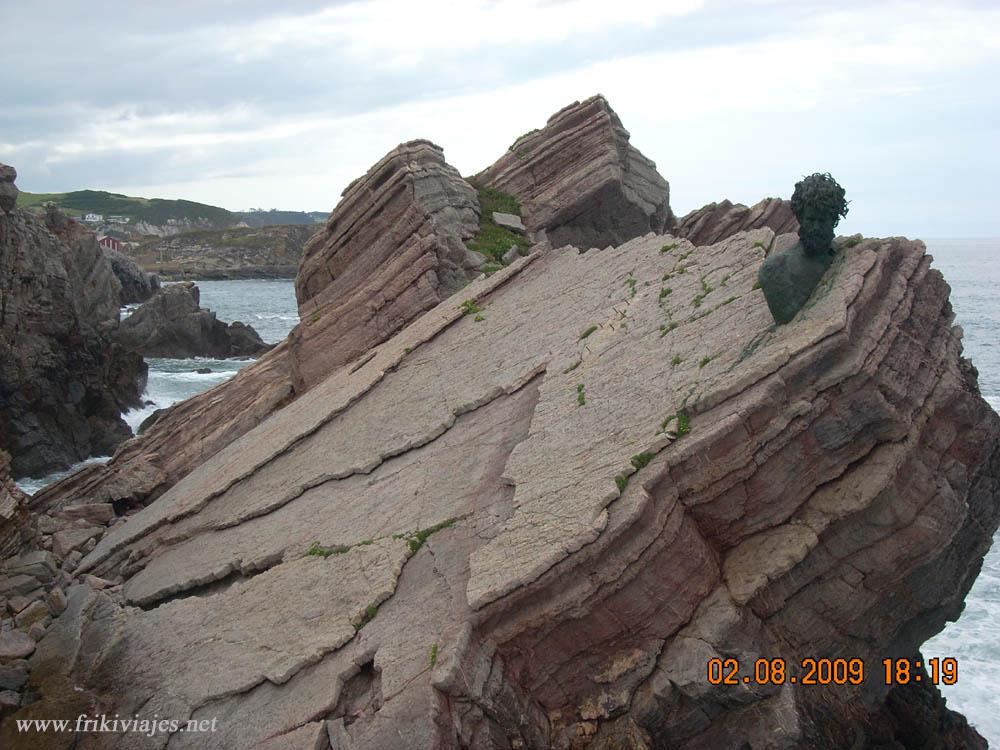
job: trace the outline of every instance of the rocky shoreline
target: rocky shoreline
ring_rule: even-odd
[[[789,324],[776,327],[756,278],[769,250],[795,241],[796,223],[784,201],[710,205],[678,220],[669,207],[669,187],[601,96],[564,108],[469,184],[427,140],[399,145],[350,186],[324,226],[306,245],[296,284],[301,321],[286,340],[227,382],[166,411],[105,466],[88,467],[26,499],[2,485],[0,538],[19,540],[0,577],[9,615],[0,631],[3,747],[34,747],[39,739],[14,732],[12,720],[109,712],[220,721],[215,746],[276,748],[804,748],[985,747],[985,741],[925,682],[892,686],[880,676],[882,658],[920,659],[921,644],[958,615],[1000,521],[1000,419],[979,395],[976,370],[964,357],[945,282],[918,240],[840,237],[829,270]],[[809,687],[784,680],[710,684],[705,668],[711,659],[780,659],[793,666],[808,658],[859,658],[867,669],[863,683]],[[507,241],[518,217],[484,216],[485,197],[521,213],[528,252],[505,252],[499,264],[469,249]],[[151,738],[88,735],[93,747],[199,747],[199,736],[179,732]],[[72,736],[45,735],[51,747],[72,747]]]

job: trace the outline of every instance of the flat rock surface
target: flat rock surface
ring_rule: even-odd
[[[959,611],[1000,518],[1000,420],[978,395],[971,371],[962,364],[946,286],[918,241],[872,239],[841,251],[800,313],[787,326],[775,327],[755,278],[775,235],[765,227],[698,248],[681,237],[649,234],[603,252],[541,248],[429,309],[356,361],[333,368],[326,378],[210,458],[125,524],[114,527],[82,562],[79,571],[125,582],[119,595],[77,586],[32,659],[31,686],[42,698],[14,716],[51,716],[68,683],[84,688],[65,700],[97,701],[121,711],[220,720],[212,746],[399,748],[524,746],[726,748],[749,738],[775,747],[840,746],[867,730],[863,717],[881,710],[889,690],[875,679],[839,690],[707,685],[704,672],[709,658],[857,656],[875,673],[887,653],[910,654]],[[115,747],[166,747],[168,738],[115,737]],[[198,736],[180,733],[169,738],[169,747],[198,747]],[[56,658],[72,642],[82,655],[71,663]],[[26,746],[4,726],[3,746]]]

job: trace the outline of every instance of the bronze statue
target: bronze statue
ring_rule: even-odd
[[[791,208],[799,223],[799,242],[787,249],[768,256],[758,273],[758,279],[772,315],[778,324],[788,323],[806,302],[833,259],[834,251],[833,247],[834,231],[841,217],[846,216],[848,208],[844,190],[829,173],[815,173],[796,183],[791,202]]]

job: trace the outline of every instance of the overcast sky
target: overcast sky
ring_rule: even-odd
[[[1000,2],[906,2],[778,0],[513,0],[318,2],[303,1],[31,2],[0,0],[5,70],[0,87],[0,160],[17,166],[21,189],[41,193],[93,187],[148,197],[181,197],[231,208],[332,209],[344,187],[397,143],[419,137],[432,139],[463,174],[472,174],[494,161],[519,134],[539,126],[564,105],[599,92],[606,95],[641,149],[671,184],[671,204],[678,215],[722,197],[750,204],[767,195],[788,196],[797,178],[815,171],[831,171],[853,201],[840,231],[930,237],[999,235],[1000,106]]]

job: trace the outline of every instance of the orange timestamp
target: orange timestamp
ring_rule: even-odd
[[[715,685],[782,685],[786,684],[815,685],[861,685],[867,677],[865,661],[859,658],[822,658],[804,657],[793,667],[782,657],[755,659],[752,664],[742,665],[738,659],[716,657],[707,661],[707,678],[709,683]],[[956,658],[930,658],[926,662],[901,658],[882,660],[882,676],[887,685],[905,684],[926,681],[936,684],[954,685],[958,678],[958,664]]]

